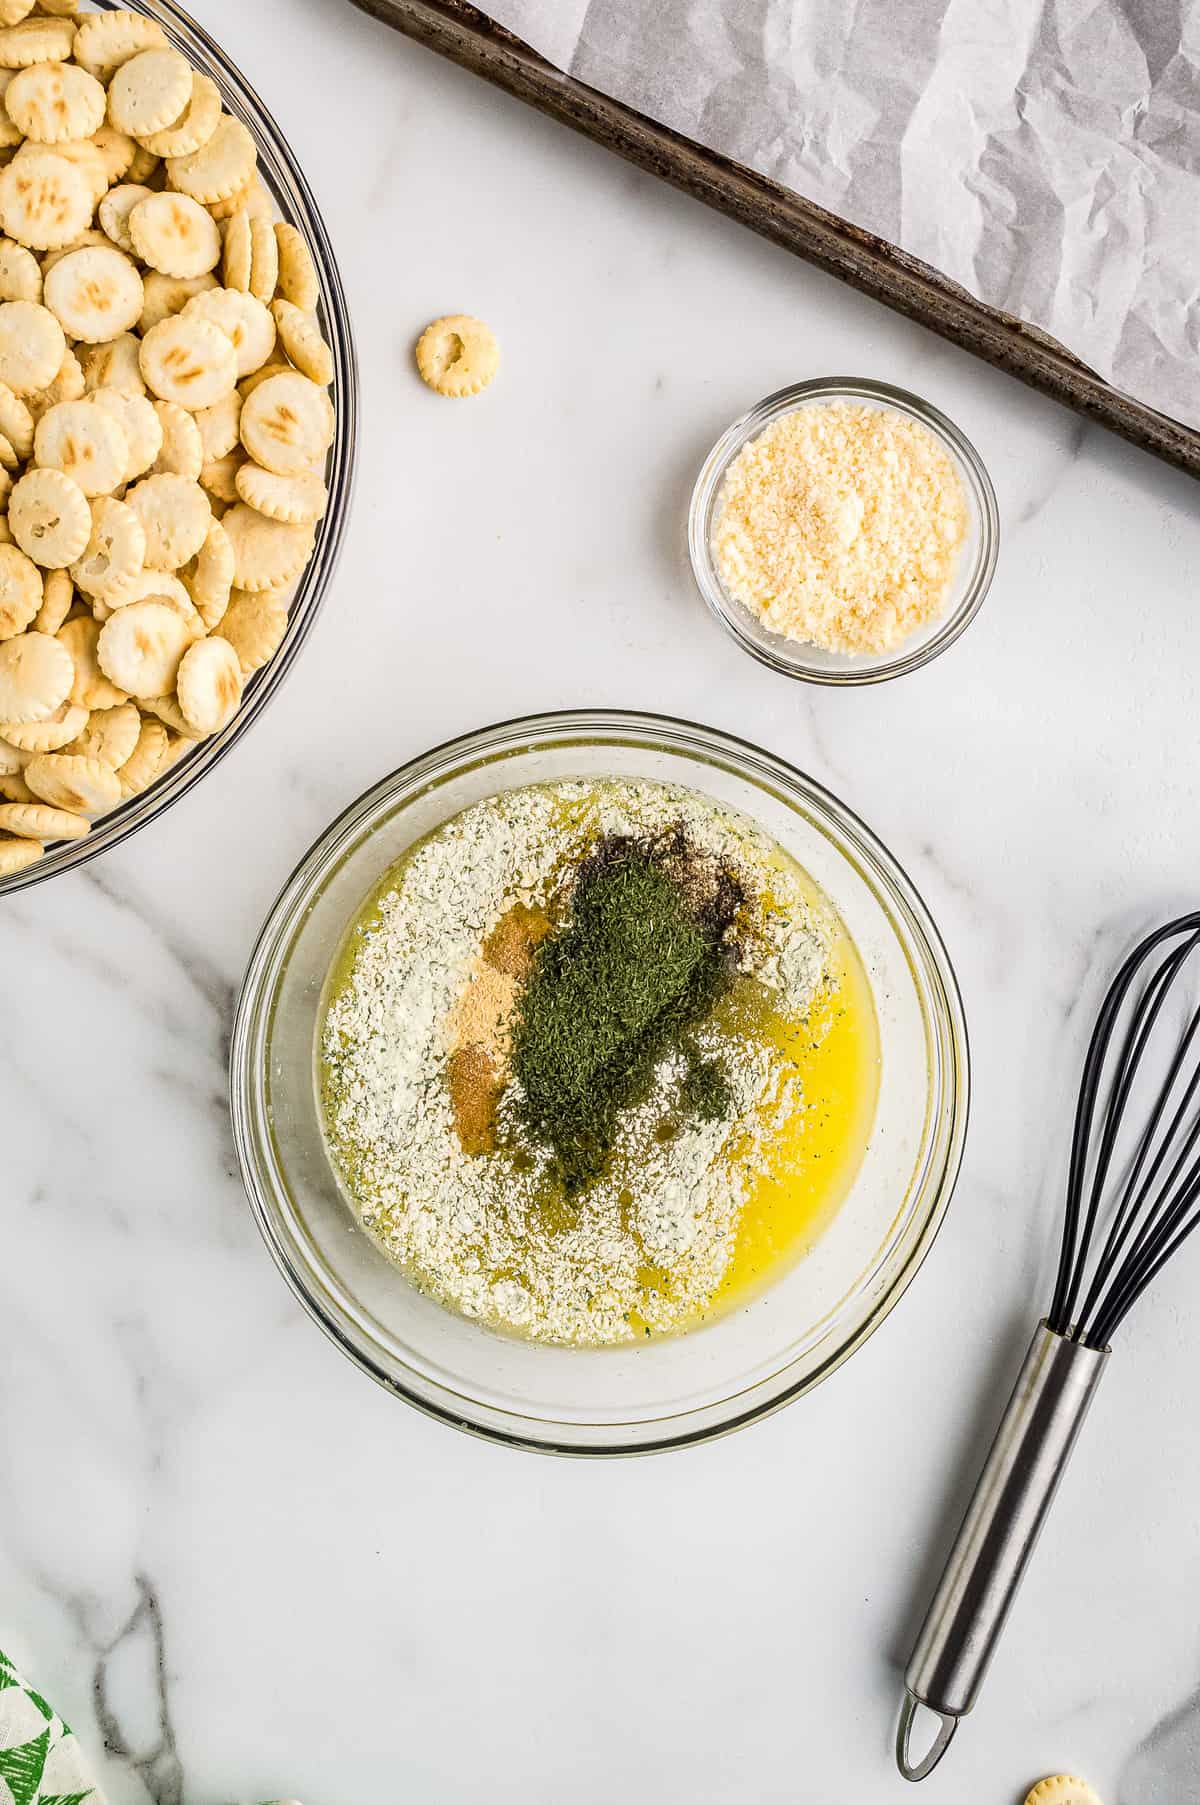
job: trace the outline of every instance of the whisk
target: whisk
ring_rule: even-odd
[[[911,1657],[896,1743],[897,1766],[907,1780],[925,1779],[945,1753],[962,1716],[971,1711],[1041,1528],[1110,1354],[1110,1339],[1142,1293],[1200,1223],[1200,1010],[1187,984],[1187,964],[1200,945],[1200,911],[1169,922],[1144,938],[1120,967],[1099,1012],[1084,1064],[1071,1147],[1062,1245],[1051,1309],[1039,1325]],[[912,1756],[913,1728],[921,1706],[938,1718],[937,1733],[923,1758]]]

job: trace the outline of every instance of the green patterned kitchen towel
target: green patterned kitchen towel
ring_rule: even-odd
[[[0,1805],[105,1805],[105,1795],[91,1780],[75,1736],[44,1698],[27,1682],[4,1651],[0,1649]],[[275,1801],[271,1805],[298,1805],[297,1800]]]
[[[104,1805],[103,1795],[90,1780],[74,1734],[36,1690],[27,1683],[6,1655],[0,1650],[0,1805],[99,1805]]]

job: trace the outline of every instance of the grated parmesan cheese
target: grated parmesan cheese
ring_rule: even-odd
[[[928,429],[895,411],[840,402],[804,405],[774,421],[733,459],[723,484],[714,536],[715,561],[728,592],[776,632],[839,653],[882,652],[896,647],[943,610],[967,527],[968,513],[962,482],[951,458]]]

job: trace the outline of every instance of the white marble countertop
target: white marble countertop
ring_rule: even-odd
[[[1136,926],[1197,899],[1196,669],[1200,661],[1200,488],[405,42],[337,0],[203,0],[202,20],[243,66],[293,141],[324,209],[356,323],[364,391],[358,486],[347,550],[310,648],[264,719],[197,793],[117,854],[8,902],[0,913],[7,1089],[0,1299],[0,1639],[96,1750],[114,1805],[300,1798],[307,1804],[657,1800],[877,1805],[904,1795],[889,1752],[902,1661],[944,1536],[1049,1288],[1073,1092],[1085,1028],[1079,990]],[[225,1114],[224,1063],[235,989],[251,940],[282,879],[330,817],[387,769],[460,730],[523,711],[592,703],[663,709],[753,737],[829,784],[877,829],[928,897],[960,973],[972,1033],[976,1100],[959,1194],[925,1269],[881,1332],[827,1386],[764,1424],[692,1453],[597,1464],[546,1461],[456,1436],[377,1390],[326,1342],[281,1284],[244,1205]],[[958,647],[924,673],[881,689],[824,693],[775,677],[740,654],[698,603],[684,558],[683,511],[698,459],[734,413],[784,382],[823,373],[870,373],[924,393],[963,425],[993,472],[1004,520],[999,574],[984,612]],[[1083,1771],[1113,1805],[1180,1805],[1200,1794],[1200,1430],[1192,1377],[1200,1360],[1200,1250],[1179,1262],[1128,1326],[984,1696],[927,1797],[1010,1805],[1045,1771]],[[411,368],[414,333],[454,308],[485,316],[503,341],[502,376],[483,400],[450,405],[426,393]]]

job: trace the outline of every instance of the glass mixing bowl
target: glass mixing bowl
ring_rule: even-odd
[[[150,789],[99,819],[86,839],[54,846],[33,866],[0,881],[0,896],[43,881],[82,864],[123,841],[185,795],[219,761],[258,718],[281,685],[310,632],[332,575],[343,538],[352,483],[357,401],[357,373],[350,322],[341,280],[323,221],[294,156],[263,103],[218,45],[172,0],[144,0],[134,8],[158,20],[171,42],[218,85],[225,107],[249,126],[259,151],[258,171],[281,217],[300,228],[313,255],[321,290],[317,313],[334,358],[335,438],[327,457],[325,475],[329,493],[327,511],[317,530],[315,551],[289,605],[289,619],[284,639],[271,661],[248,681],[240,710],[223,732],[196,744]],[[114,10],[115,0],[105,0],[88,10]]]
[[[919,669],[948,648],[974,619],[990,587],[998,555],[999,514],[992,482],[977,452],[961,431],[936,408],[910,392],[868,379],[830,378],[800,383],[769,396],[733,423],[712,448],[696,481],[689,509],[688,536],[690,558],[698,587],[710,609],[745,651],[779,673],[825,685],[859,685],[883,681]],[[740,451],[777,419],[800,408],[828,402],[844,402],[897,412],[927,429],[950,458],[960,478],[968,510],[968,529],[942,612],[897,647],[882,653],[842,654],[776,633],[727,591],[712,546],[725,473]]]
[[[889,1312],[921,1263],[948,1205],[961,1156],[968,1104],[968,1050],[961,1002],[947,953],[919,896],[896,862],[863,824],[828,792],[765,751],[702,726],[630,712],[578,712],[533,717],[488,728],[436,749],[392,774],[350,807],[305,856],[273,907],[249,963],[236,1014],[231,1051],[231,1105],[236,1146],[249,1199],[267,1244],[292,1288],[331,1339],[386,1388],[448,1423],[522,1447],[580,1454],[629,1454],[695,1442],[745,1424],[810,1389],[852,1353]],[[518,785],[600,775],[638,777],[691,786],[752,817],[817,880],[843,917],[864,961],[878,1013],[882,1056],[879,1108],[861,1170],[840,1211],[812,1250],[742,1307],[680,1337],[592,1351],[535,1344],[489,1331],[419,1294],[353,1219],[325,1154],[315,1082],[315,1050],[322,985],[345,928],[381,875],[412,843],[473,802]]]

